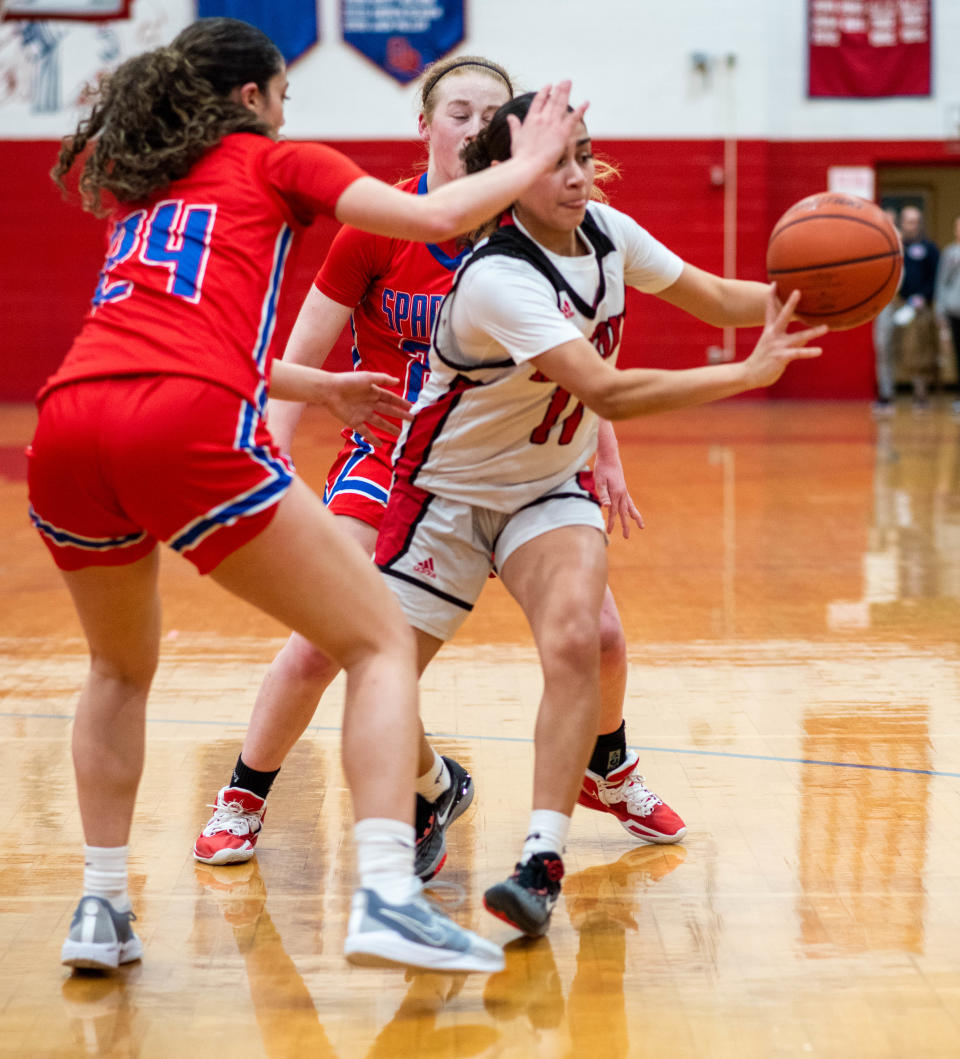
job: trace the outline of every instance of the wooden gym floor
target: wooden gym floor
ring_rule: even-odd
[[[491,582],[463,631],[430,667],[421,688],[425,725],[477,778],[476,806],[450,831],[450,858],[432,893],[462,922],[507,945],[507,970],[491,978],[351,969],[340,956],[353,869],[349,803],[338,759],[339,682],[274,786],[259,856],[248,865],[214,869],[193,862],[191,844],[235,758],[258,683],[284,632],[168,554],[163,562],[164,650],[149,715],[147,760],[132,841],[132,889],[145,958],[111,978],[70,976],[58,955],[78,893],[82,862],[69,750],[72,705],[87,664],[80,632],[56,572],[26,521],[23,447],[34,424],[29,406],[0,407],[0,524],[4,602],[0,618],[0,766],[5,854],[0,864],[0,1053],[14,1055],[419,1057],[650,1056],[756,1059],[777,1056],[956,1057],[960,1052],[960,428],[944,407],[921,419],[902,406],[894,419],[874,423],[865,404],[736,403],[624,425],[620,430],[624,464],[648,529],[610,545],[611,580],[629,638],[628,736],[650,785],[685,817],[689,830],[682,847],[636,846],[613,818],[581,810],[573,818],[564,891],[548,937],[529,943],[481,910],[480,894],[512,868],[528,815],[538,668],[523,621],[498,582]],[[304,477],[317,484],[338,442],[335,427],[320,417],[306,419],[296,454]]]

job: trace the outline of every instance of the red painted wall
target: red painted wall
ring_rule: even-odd
[[[29,400],[63,356],[85,312],[103,254],[103,223],[62,201],[47,174],[57,151],[51,141],[4,141],[0,143],[0,167],[6,183],[0,225],[0,400]],[[596,144],[598,154],[617,164],[622,174],[607,186],[612,203],[628,212],[687,261],[711,271],[722,272],[723,189],[710,183],[710,170],[723,162],[723,141],[605,141]],[[939,164],[960,166],[960,157],[947,155],[942,142],[791,142],[745,141],[738,145],[739,232],[736,246],[739,276],[763,280],[766,239],[777,218],[795,200],[825,188],[829,165]],[[706,347],[721,343],[720,332],[655,299],[631,293],[628,304],[628,321],[621,364],[687,368],[705,363]],[[873,357],[869,325],[825,338],[826,355],[819,361],[794,365],[768,394],[786,398],[869,398],[873,392]],[[333,222],[320,222],[303,237],[289,266],[278,326],[278,342],[283,340],[336,227]],[[388,180],[401,179],[422,156],[422,145],[408,141],[347,142],[337,145],[375,175]],[[738,355],[747,354],[757,333],[747,330],[738,335]],[[347,343],[342,339],[330,365],[345,367]]]

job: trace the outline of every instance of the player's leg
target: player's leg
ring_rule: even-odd
[[[614,732],[623,722],[623,707],[626,691],[628,666],[627,659],[626,641],[618,609],[611,590],[607,585],[602,604],[600,616],[600,713],[598,725],[598,733]]]
[[[210,864],[242,863],[254,856],[261,830],[267,796],[284,760],[312,720],[321,696],[340,670],[337,663],[298,632],[293,632],[271,664],[258,690],[245,739],[232,774],[217,795],[213,813],[195,841],[194,858]],[[377,530],[370,524],[348,516],[336,516],[338,526],[370,555],[375,545]]]
[[[62,950],[62,961],[70,966],[106,970],[139,958],[143,947],[130,925],[133,918],[127,887],[127,855],[131,821],[144,758],[146,700],[157,664],[161,610],[157,593],[158,554],[155,549],[145,557],[127,566],[93,566],[63,573],[90,648],[90,668],[77,706],[73,735],[73,758],[85,845],[84,892]]]
[[[500,567],[500,578],[526,614],[539,652],[543,674],[543,690],[536,723],[533,809],[527,836],[514,874],[507,880],[490,888],[483,897],[489,911],[532,936],[545,932],[559,892],[563,869],[562,855],[573,810],[590,756],[600,710],[600,642],[599,617],[606,586],[607,568],[604,533],[592,525],[569,525],[537,535],[513,550]]]
[[[398,804],[394,791],[414,774],[417,730],[416,677],[412,637],[397,612],[394,602],[358,543],[344,535],[316,496],[298,480],[294,480],[263,532],[222,560],[210,573],[214,580],[296,631],[347,670],[347,702],[344,719],[343,752],[348,781],[357,781],[356,810],[359,818],[388,807],[384,815],[409,822],[413,806]],[[367,758],[367,767],[359,768],[360,758]]]
[[[377,542],[376,561],[417,637],[418,666],[421,673],[442,644],[452,637],[470,612],[490,576],[493,542],[506,517],[438,496],[400,479],[395,481]],[[452,758],[438,755],[421,730],[417,783],[416,818],[417,839],[416,872],[426,882],[440,870],[446,856],[445,829],[466,810],[474,797],[471,775]]]
[[[417,794],[415,819],[416,839],[415,872],[424,883],[438,875],[446,860],[446,831],[451,824],[462,816],[473,801],[475,790],[472,776],[458,761],[447,755],[440,755],[428,739],[421,723],[419,750],[415,788]],[[417,643],[418,673],[422,674],[444,641],[419,629],[413,628]]]
[[[638,756],[627,748],[624,712],[627,672],[626,642],[620,617],[612,592],[607,586],[600,616],[600,718],[597,736],[578,799],[580,805],[613,814],[627,831],[636,838],[659,843],[678,842],[686,831],[682,818],[646,787],[644,777],[637,772]]]
[[[606,587],[606,556],[603,537],[588,526],[564,526],[533,538],[511,554],[500,571],[501,579],[526,615],[540,655],[544,684],[535,731],[534,807],[570,814],[578,796],[581,775],[588,760],[599,713],[599,616]]]
[[[28,475],[31,519],[64,577],[88,643],[91,665],[77,706],[73,734],[73,754],[79,805],[85,840],[83,891],[61,953],[67,965],[107,970],[140,957],[142,945],[130,926],[133,917],[127,890],[127,858],[130,827],[143,762],[146,700],[157,662],[160,614],[156,583],[158,564],[155,539],[117,501],[102,461],[105,440],[111,438],[111,417],[131,407],[130,391],[106,382],[94,381],[57,388],[42,403],[37,428],[29,452]]]
[[[262,771],[277,770],[312,718],[321,695],[339,672],[339,667],[333,660],[300,634],[294,631],[269,668],[257,696],[242,751],[243,760],[250,768]],[[338,528],[358,542],[366,556],[372,555],[378,531],[372,526],[352,518],[336,516]]]
[[[217,582],[302,634],[346,670],[347,681],[342,740],[343,766],[352,792],[360,885],[355,894],[345,951],[354,961],[381,960],[457,970],[493,970],[503,966],[502,951],[429,908],[419,896],[419,883],[414,874],[413,788],[419,731],[414,640],[395,600],[359,544],[342,534],[320,500],[298,481],[293,482],[264,531],[218,564],[211,574]]]

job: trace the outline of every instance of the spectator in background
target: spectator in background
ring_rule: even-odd
[[[890,301],[874,319],[872,333],[875,355],[875,375],[876,399],[872,407],[875,416],[891,416],[895,409],[894,401],[896,390],[897,378],[893,334],[895,325],[892,318],[896,308],[895,301]],[[898,227],[897,211],[890,206],[884,209],[894,227]]]
[[[925,236],[922,211],[914,206],[905,206],[900,213],[900,229],[904,250],[904,270],[892,317],[895,327],[893,334],[894,358],[901,363],[912,384],[914,410],[920,412],[929,410],[929,389],[937,376],[939,342],[937,325],[933,309],[934,291],[940,252],[936,244]]]
[[[940,256],[936,275],[935,296],[936,315],[946,322],[949,327],[955,360],[958,385],[960,390],[960,215],[954,219],[954,240],[944,248]],[[960,393],[953,404],[953,415],[960,415]]]

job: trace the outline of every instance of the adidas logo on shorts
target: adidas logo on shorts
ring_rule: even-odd
[[[435,579],[436,575],[434,568],[434,561],[431,556],[415,565],[413,569],[414,573],[423,575]]]

